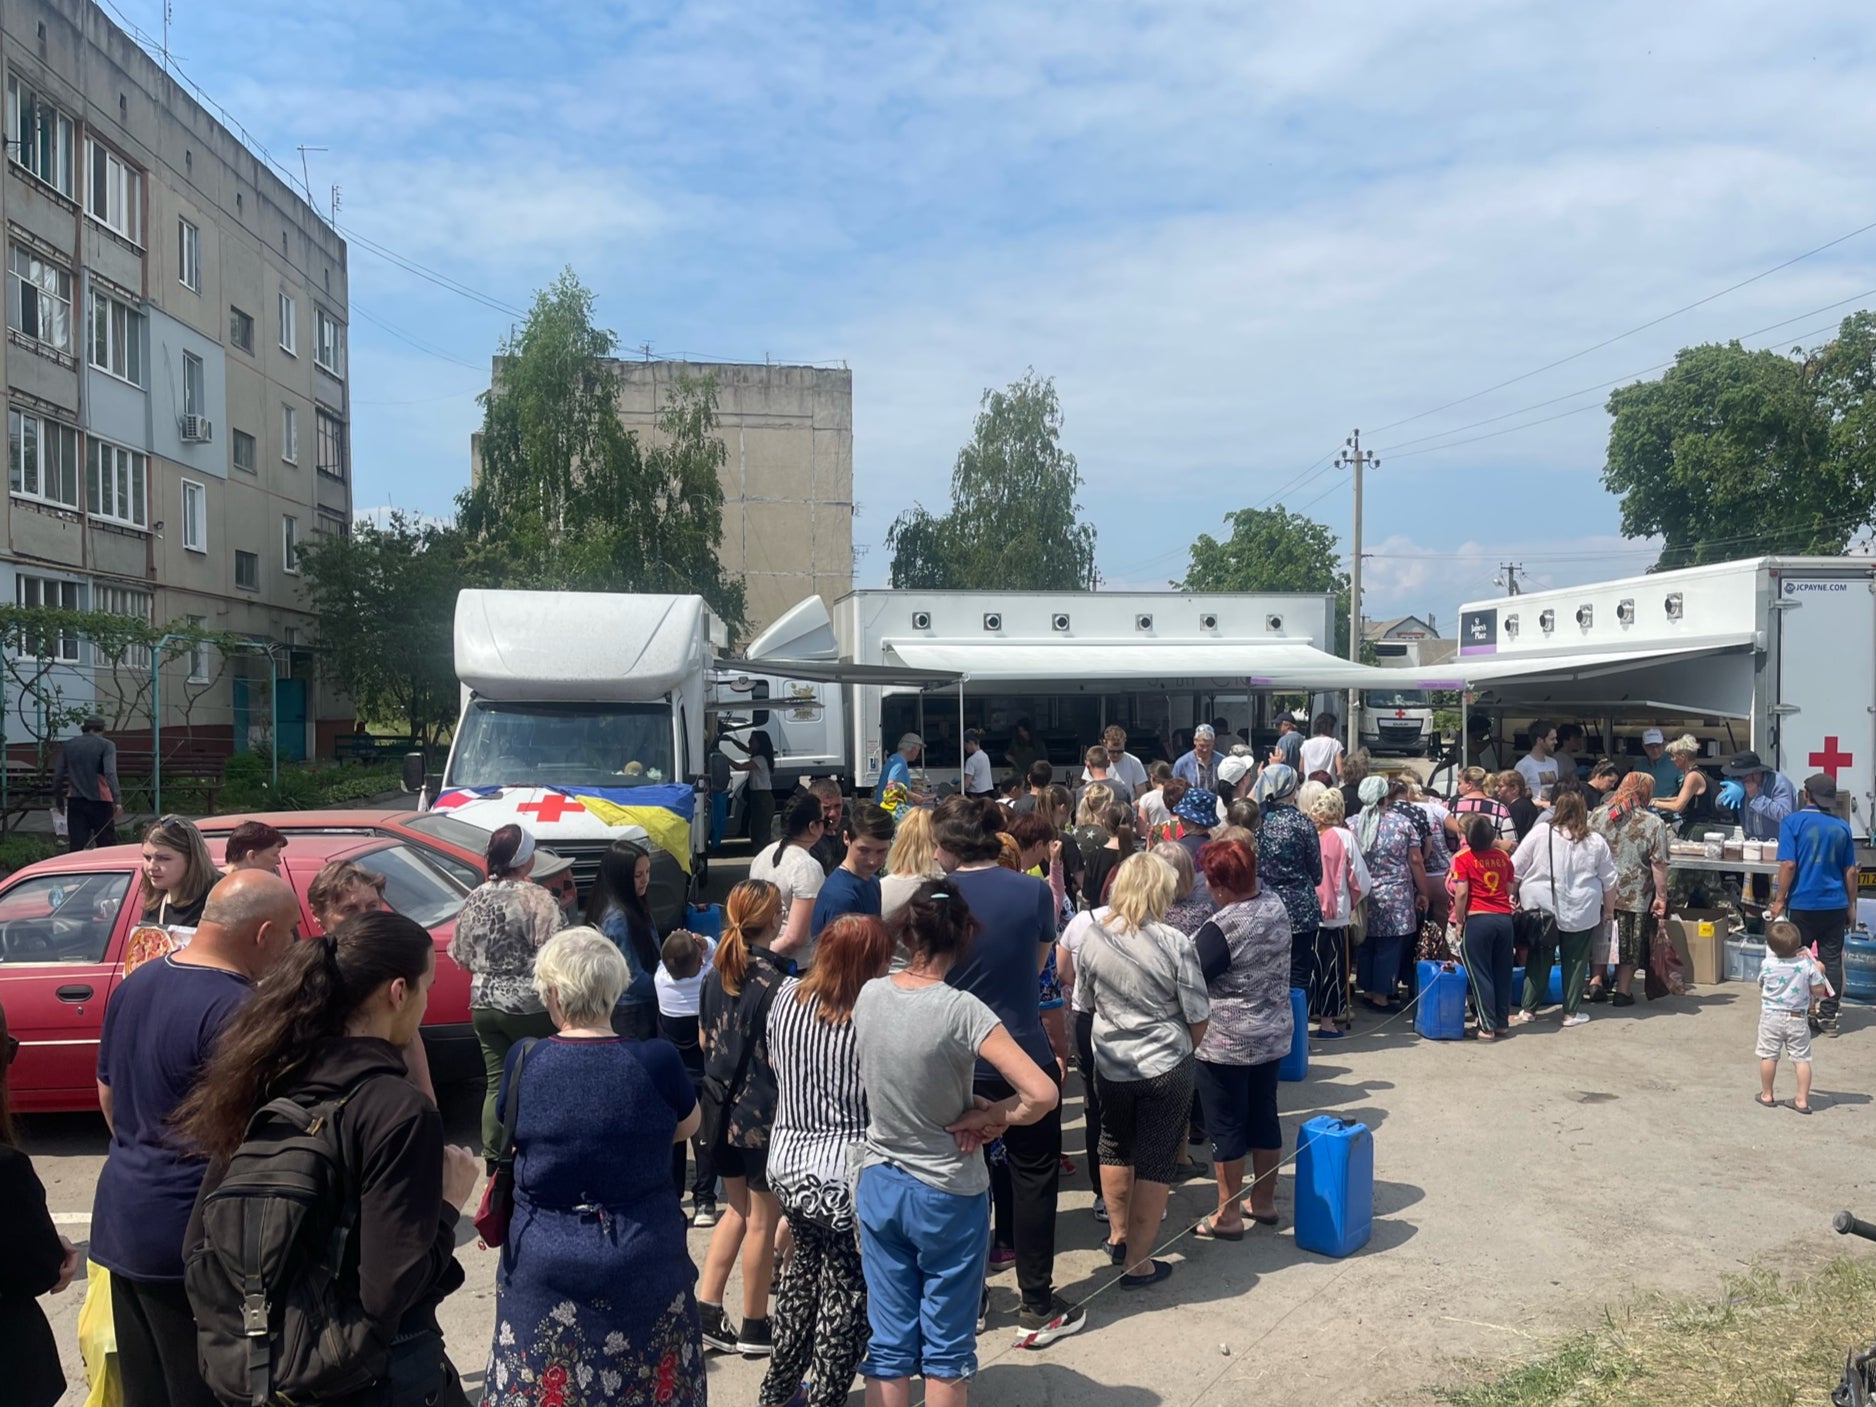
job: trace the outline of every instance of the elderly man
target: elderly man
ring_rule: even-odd
[[[887,758],[881,771],[874,798],[875,804],[883,804],[888,790],[895,784],[903,785],[912,804],[924,804],[932,799],[930,795],[913,789],[911,766],[921,758],[925,743],[918,733],[907,732],[900,738],[895,752]]]
[[[1790,780],[1764,764],[1755,751],[1746,750],[1737,753],[1721,770],[1728,782],[1721,788],[1721,804],[1739,810],[1739,822],[1747,839],[1774,840],[1779,839],[1780,823],[1799,807],[1798,793]]]
[[[1189,785],[1216,793],[1218,786],[1216,744],[1216,730],[1211,725],[1201,724],[1194,729],[1192,749],[1174,763],[1174,776],[1187,781]]]
[[[1666,740],[1662,729],[1651,727],[1644,730],[1642,737],[1642,750],[1646,761],[1642,768],[1654,779],[1656,797],[1672,797],[1678,794],[1682,779],[1680,770],[1665,752]]]

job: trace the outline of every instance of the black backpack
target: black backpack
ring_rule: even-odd
[[[185,1286],[197,1323],[198,1362],[205,1383],[220,1401],[235,1407],[314,1402],[353,1393],[371,1384],[383,1372],[387,1346],[362,1308],[356,1285],[342,1278],[359,1209],[359,1194],[340,1133],[341,1112],[368,1080],[338,1096],[307,1105],[290,1098],[275,1099],[254,1114],[221,1182],[202,1202],[200,1239],[185,1249]]]

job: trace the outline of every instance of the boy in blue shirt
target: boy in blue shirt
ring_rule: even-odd
[[[846,914],[880,915],[882,906],[881,886],[878,875],[889,853],[896,825],[890,812],[879,806],[862,802],[854,804],[843,825],[847,851],[841,865],[829,875],[818,894],[811,919],[811,932],[817,936],[836,918]]]
[[[1843,976],[1843,947],[1858,886],[1858,866],[1851,827],[1834,813],[1838,792],[1835,779],[1821,772],[1806,779],[1802,793],[1802,808],[1786,815],[1779,824],[1779,870],[1767,919],[1787,917],[1796,925],[1806,947],[1815,944],[1829,988],[1811,1021],[1811,1031],[1835,1035]]]

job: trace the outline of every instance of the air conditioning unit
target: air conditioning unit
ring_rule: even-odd
[[[983,614],[983,629],[988,632],[1000,632],[1003,627],[1002,615],[996,611]]]
[[[198,415],[183,415],[181,419],[181,438],[184,443],[207,443],[213,440],[213,423],[206,417]]]
[[[915,611],[912,615],[912,628],[921,631],[929,631],[932,626],[932,617],[929,611]]]
[[[1052,629],[1056,632],[1066,632],[1070,630],[1071,621],[1070,614],[1063,612],[1059,612],[1052,615]]]

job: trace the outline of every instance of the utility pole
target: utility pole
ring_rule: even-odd
[[[1358,428],[1347,438],[1345,448],[1336,459],[1337,468],[1351,469],[1353,473],[1354,503],[1352,538],[1349,660],[1358,664],[1361,657],[1363,612],[1361,591],[1363,520],[1363,468],[1379,468],[1379,460],[1373,453],[1362,450]],[[1348,733],[1347,749],[1352,753],[1359,747],[1359,690],[1350,689],[1347,725]]]
[[[1523,564],[1502,563],[1498,575],[1494,580],[1494,585],[1504,588],[1511,597],[1521,594],[1521,588],[1517,580],[1518,574],[1525,571]]]

